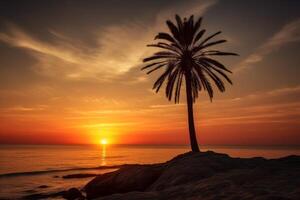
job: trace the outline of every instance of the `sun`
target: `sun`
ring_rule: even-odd
[[[107,139],[104,138],[100,140],[100,144],[104,145],[108,144],[108,143]]]

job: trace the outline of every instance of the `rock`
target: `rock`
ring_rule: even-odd
[[[89,200],[96,197],[108,195],[116,193],[124,193],[132,191],[143,191],[157,179],[161,173],[163,168],[162,165],[124,165],[119,170],[101,175],[98,176],[90,182],[85,186],[85,191]]]
[[[98,175],[96,174],[68,174],[70,175],[66,175],[61,178],[67,179],[78,178],[83,178],[94,177]]]
[[[232,160],[228,155],[224,154],[219,154],[211,152],[205,152],[196,153],[190,152],[188,153],[184,154],[176,157],[166,163],[165,169],[161,175],[154,184],[152,184],[150,188],[149,186],[148,190],[162,190],[168,187],[173,186],[204,179],[213,175],[219,172],[225,172],[231,169],[236,168],[242,164],[237,160]]]
[[[72,188],[68,190],[64,192],[65,193],[61,196],[64,198],[68,200],[79,200],[84,199],[84,197],[81,193],[77,188]]]
[[[43,199],[51,199],[59,197],[62,197],[68,200],[84,200],[85,198],[80,191],[76,188],[72,188],[66,191],[62,191],[51,193],[38,193],[24,196],[22,199],[32,200]]]
[[[61,192],[49,193],[40,193],[28,195],[24,196],[22,199],[34,200],[41,199],[53,198],[61,196],[64,196],[62,195],[66,192],[64,191],[59,191]]]
[[[45,185],[41,185],[37,188],[39,188],[43,189],[44,188],[48,188],[50,186]]]
[[[31,189],[23,191],[26,193],[36,193],[38,191]]]
[[[249,158],[245,159],[239,158],[232,158],[225,154],[215,153],[210,151],[195,153],[191,152],[180,155],[165,163],[150,165],[129,165],[122,167],[116,171],[97,176],[85,186],[85,189],[88,199],[107,200],[130,200],[165,199],[180,200],[184,199],[195,200],[201,199],[205,200],[220,199],[231,200],[235,199],[239,200],[254,199],[258,200],[281,199],[300,199],[300,179],[295,177],[300,177],[300,156],[291,156],[279,159]]]

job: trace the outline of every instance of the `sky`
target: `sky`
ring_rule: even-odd
[[[295,0],[266,0],[262,1],[216,0],[163,0],[141,1],[137,0],[81,1],[54,0],[50,1],[12,1],[0,1],[0,144],[84,144],[97,143],[105,137],[110,143],[127,144],[188,144],[187,112],[184,92],[182,92],[180,104],[175,104],[166,99],[163,90],[157,94],[152,91],[152,84],[161,72],[154,73],[149,76],[139,69],[143,66],[142,60],[154,51],[145,46],[152,43],[157,32],[168,30],[164,22],[168,19],[174,20],[176,12],[182,16],[203,16],[203,27],[210,33],[222,30],[220,38],[228,40],[226,44],[218,46],[223,50],[239,53],[240,57],[228,57],[219,59],[234,73],[230,75],[234,85],[226,85],[226,93],[217,92],[211,103],[206,93],[201,94],[194,106],[194,112],[198,141],[202,145],[300,145],[300,17],[300,2]]]

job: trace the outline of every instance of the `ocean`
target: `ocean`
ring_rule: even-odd
[[[76,187],[80,189],[89,181],[94,177],[66,179],[62,176],[73,174],[99,174],[111,171],[116,170],[118,165],[136,163],[155,163],[164,162],[179,154],[189,151],[189,146],[137,145],[0,145],[0,199],[17,199],[27,195],[39,193],[50,193],[65,190],[72,187]],[[262,147],[256,146],[201,146],[203,151],[211,150],[216,152],[228,154],[233,157],[254,157],[277,158],[289,155],[300,155],[300,146],[291,147],[275,146]]]

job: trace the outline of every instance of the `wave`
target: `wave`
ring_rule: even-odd
[[[80,170],[96,170],[113,169],[117,169],[121,167],[123,165],[114,165],[110,166],[106,166],[90,167],[84,167],[74,168],[62,169],[58,169],[44,170],[36,171],[18,172],[8,173],[4,174],[0,174],[0,178],[10,177],[19,176],[28,176],[44,174],[50,173],[61,172]]]

